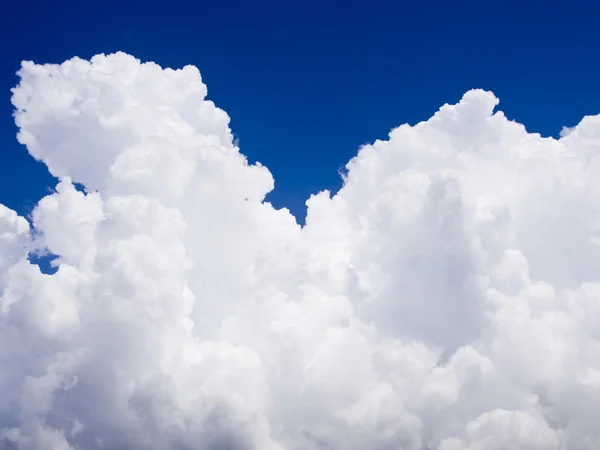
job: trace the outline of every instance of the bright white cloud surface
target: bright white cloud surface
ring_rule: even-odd
[[[275,184],[267,167],[250,165],[234,144],[227,114],[205,98],[207,91],[196,68],[165,69],[121,53],[52,65],[23,64],[13,97],[20,142],[60,180],[55,192],[40,201],[29,222],[0,204],[0,448],[38,450],[104,449],[209,450],[598,450],[600,440],[600,116],[586,117],[559,140],[539,137],[494,110],[498,101],[491,92],[469,91],[457,105],[444,105],[429,121],[393,129],[388,139],[363,147],[348,164],[344,186],[335,196],[323,191],[309,199],[306,225],[301,228],[287,210],[277,210],[262,200]],[[44,274],[27,259],[28,252],[45,249],[59,256],[56,274]],[[85,185],[84,194],[73,183]]]

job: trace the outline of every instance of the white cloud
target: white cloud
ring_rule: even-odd
[[[595,244],[600,239],[600,117],[588,117],[560,140],[541,138],[494,110],[499,101],[489,92],[469,91],[457,105],[444,105],[429,121],[392,130],[388,139],[363,147],[348,164],[345,185],[335,196],[324,191],[308,199],[307,225],[301,228],[287,210],[276,210],[263,199],[275,183],[266,167],[249,164],[233,142],[227,115],[204,97],[207,91],[196,68],[164,69],[121,53],[52,65],[22,64],[20,85],[12,91],[20,142],[60,180],[56,192],[40,201],[29,223],[0,205],[0,446],[27,449],[254,449],[559,450],[597,449],[600,442],[600,248]],[[42,246],[58,256],[59,271],[47,276],[27,260],[27,252]],[[72,183],[83,183],[88,193],[78,192]]]
[[[568,136],[574,129],[574,127],[569,127],[563,126],[560,132],[560,138]]]

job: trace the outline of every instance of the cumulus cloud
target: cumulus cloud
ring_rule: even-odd
[[[427,122],[392,129],[387,140],[364,146],[347,165],[344,185],[338,193],[320,192],[308,199],[306,226],[299,226],[292,214],[263,201],[275,183],[267,167],[249,164],[232,139],[228,115],[206,99],[207,90],[196,67],[170,70],[119,53],[85,60],[75,58],[58,65],[23,63],[12,99],[20,142],[59,179],[54,193],[41,200],[28,220],[0,205],[0,448],[41,449],[389,450],[589,450],[600,448],[600,159],[600,116],[587,117],[557,140],[533,134],[495,110],[499,102],[490,91],[470,90],[457,105],[444,105]],[[33,250],[57,254],[55,274],[44,274],[27,257]]]

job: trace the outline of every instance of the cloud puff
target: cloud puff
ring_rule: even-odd
[[[490,92],[472,90],[457,105],[445,105],[426,122],[392,129],[388,139],[363,147],[347,165],[344,185],[338,193],[321,192],[309,198],[306,225],[301,228],[287,209],[276,210],[263,199],[275,184],[269,171],[259,164],[250,165],[233,142],[227,114],[205,98],[207,91],[196,68],[168,69],[120,53],[48,66],[24,62],[12,97],[20,142],[59,179],[55,192],[40,201],[29,221],[0,205],[0,447],[26,449],[131,449],[300,450],[308,449],[503,450],[591,450],[600,447],[600,168],[600,117],[587,117],[557,140],[533,134],[495,110],[498,101]],[[39,250],[56,254],[57,272],[48,276],[27,260],[28,252]]]

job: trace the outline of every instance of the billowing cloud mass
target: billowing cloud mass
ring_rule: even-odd
[[[339,193],[320,192],[309,199],[306,225],[301,227],[286,209],[278,210],[263,200],[275,183],[267,168],[249,163],[233,142],[228,115],[206,99],[207,90],[196,67],[168,70],[120,53],[51,65],[23,63],[12,99],[20,142],[59,179],[55,192],[42,199],[28,219],[0,205],[0,449],[307,450],[598,450],[600,442],[600,116],[586,117],[557,140],[533,134],[495,110],[498,101],[490,91],[470,90],[457,105],[444,105],[428,121],[392,130],[387,140],[364,146],[348,164]],[[56,274],[44,274],[27,257],[34,251],[58,255]]]

